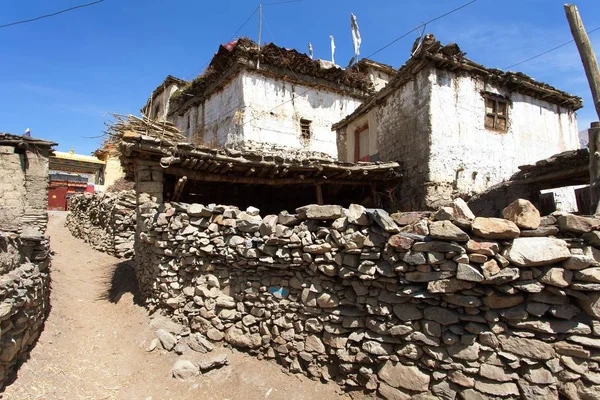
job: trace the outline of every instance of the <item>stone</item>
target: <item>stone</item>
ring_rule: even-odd
[[[580,281],[600,283],[600,267],[593,267],[577,271],[574,275],[575,279]]]
[[[416,252],[440,252],[444,253],[453,252],[461,253],[465,250],[459,245],[442,241],[437,241],[433,240],[433,241],[422,242],[418,242],[414,243],[412,250]]]
[[[372,340],[363,342],[362,346],[362,350],[370,354],[381,356],[388,355],[393,353],[393,345],[389,344],[381,343],[377,341]]]
[[[483,377],[488,379],[500,382],[509,382],[514,380],[518,380],[519,376],[515,373],[510,373],[505,370],[501,367],[488,364],[482,364],[480,368],[479,374]]]
[[[365,208],[361,205],[354,204],[350,204],[347,215],[349,223],[358,225],[363,226],[367,226],[370,222],[369,217],[367,213]]]
[[[558,226],[561,232],[568,232],[580,235],[591,231],[592,227],[600,225],[600,219],[596,218],[586,217],[569,214],[557,217]]]
[[[533,237],[531,238],[518,238],[513,241],[507,252],[507,258],[514,264],[520,267],[528,267],[546,265],[552,264],[570,258],[571,254],[565,241],[560,239],[541,237]]]
[[[588,255],[578,254],[572,254],[571,257],[563,261],[562,265],[567,269],[572,270],[580,270],[588,268],[591,264],[597,264],[594,258]]]
[[[260,335],[257,340],[253,337],[244,333],[241,329],[232,326],[226,331],[225,336],[225,341],[234,346],[242,348],[257,348],[261,346]]]
[[[583,239],[590,244],[595,247],[598,248],[600,247],[600,232],[598,231],[591,231],[582,235],[582,239]]]
[[[520,233],[520,231],[516,224],[508,220],[497,218],[490,218],[478,217],[473,220],[472,229],[475,235],[485,239],[512,239],[518,237]]]
[[[504,218],[515,223],[519,228],[526,229],[537,229],[540,225],[541,222],[540,213],[534,205],[530,201],[523,199],[517,199],[505,208],[504,208],[502,213]]]
[[[187,212],[189,216],[194,217],[208,217],[212,216],[212,212],[208,209],[202,205],[200,204],[192,203],[194,204],[190,204]]]
[[[458,344],[448,346],[447,351],[451,358],[452,357],[460,360],[471,361],[475,361],[479,359],[480,349],[480,345],[476,342],[470,345]]]
[[[313,352],[321,354],[325,353],[325,346],[321,340],[320,338],[315,335],[308,335],[305,341],[305,351],[309,352]]]
[[[169,351],[173,349],[176,345],[177,344],[177,340],[174,335],[173,335],[164,329],[158,329],[155,333],[160,342],[164,349],[168,350]]]
[[[485,241],[478,239],[471,239],[466,243],[466,248],[469,253],[482,254],[480,255],[491,256],[489,257],[496,255],[499,251],[499,246],[497,242],[489,241]]]
[[[415,241],[410,238],[400,234],[397,234],[390,237],[388,241],[388,245],[395,249],[399,251],[409,251]]]
[[[453,210],[454,218],[458,220],[474,220],[475,216],[474,214],[465,201],[461,198],[457,198],[453,200],[453,201],[451,206]]]
[[[505,351],[516,355],[538,360],[547,360],[554,357],[556,353],[551,345],[536,339],[531,339],[512,336],[508,337],[499,337],[501,348]]]
[[[191,379],[200,375],[199,368],[195,364],[188,360],[177,360],[174,364],[171,370],[172,376],[176,379],[182,381],[186,381]]]
[[[513,307],[518,305],[524,302],[524,296],[520,294],[512,295],[502,295],[494,294],[487,296],[483,297],[483,304],[487,307],[491,309],[499,309]]]
[[[542,275],[538,278],[541,282],[550,285],[558,287],[567,287],[570,283],[573,275],[572,271],[561,268],[556,267],[552,267],[545,270]]]
[[[381,368],[378,373],[379,378],[394,388],[400,388],[418,392],[425,392],[429,389],[430,376],[420,371],[419,367],[404,365],[400,363],[395,363],[388,360]]]
[[[394,314],[402,321],[405,322],[414,320],[418,320],[423,318],[423,311],[412,304],[408,303],[404,303],[393,306],[393,310]]]
[[[459,318],[456,312],[445,308],[439,307],[425,307],[423,315],[425,319],[437,322],[443,325],[450,325],[455,324],[459,322]]]
[[[262,222],[259,227],[259,232],[261,236],[269,236],[273,235],[276,231],[277,224],[278,220],[278,216],[276,215],[268,215],[263,218]]]
[[[472,282],[480,282],[484,280],[483,274],[475,267],[468,264],[458,263],[457,269],[456,278],[460,280]]]
[[[475,388],[479,391],[490,395],[506,397],[507,396],[519,396],[519,391],[518,386],[514,383],[511,382],[499,383],[486,382],[481,380],[477,380],[475,384]]]
[[[469,376],[465,375],[462,371],[458,370],[455,370],[448,374],[448,379],[452,382],[458,385],[463,387],[470,388],[474,387],[475,383],[475,379]]]
[[[223,354],[219,354],[213,356],[209,358],[201,359],[198,363],[198,367],[203,374],[211,370],[223,367],[230,364],[227,355]]]
[[[205,338],[199,333],[193,333],[189,335],[187,343],[190,348],[196,352],[205,353],[211,352],[215,347]]]
[[[430,293],[452,293],[470,289],[474,287],[476,283],[469,282],[464,280],[460,280],[455,278],[448,279],[444,279],[435,281],[428,282],[427,289]]]
[[[583,336],[579,336],[573,335],[568,338],[569,341],[588,347],[594,348],[596,349],[600,349],[600,338],[595,338]]]
[[[378,389],[378,393],[383,399],[390,400],[411,400],[411,395],[404,393],[393,387],[383,382],[381,382]]]
[[[469,240],[469,236],[463,231],[451,222],[449,221],[438,221],[429,223],[429,236],[435,239],[452,241],[465,242]]]
[[[368,209],[367,211],[372,217],[376,224],[380,226],[384,231],[394,233],[398,233],[400,230],[398,226],[390,216],[387,212],[381,209]]]
[[[305,206],[296,209],[297,218],[302,219],[330,220],[334,220],[343,216],[344,215],[343,208],[338,205],[319,205],[314,204]]]
[[[323,293],[317,297],[317,305],[322,308],[333,308],[338,306],[339,302],[339,300],[337,296],[324,292],[326,293]]]
[[[462,391],[460,394],[461,399],[464,400],[489,400],[489,397],[482,394],[473,389],[469,389]]]

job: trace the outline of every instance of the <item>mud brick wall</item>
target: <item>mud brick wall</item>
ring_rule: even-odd
[[[428,393],[442,399],[521,398],[557,399],[559,394],[569,399],[600,397],[600,232],[591,230],[599,220],[569,215],[541,217],[530,203],[517,203],[506,215],[508,219],[474,217],[462,202],[435,213],[407,213],[390,216],[384,211],[352,207],[310,205],[297,209],[297,213],[259,216],[256,208],[241,211],[235,207],[196,204],[166,203],[145,218],[140,232],[137,275],[148,304],[215,341],[224,341],[264,359],[274,359],[293,372],[324,380],[334,380],[347,388],[375,392],[385,399],[404,399]]]
[[[73,196],[70,201],[69,209],[70,213],[67,217],[66,224],[72,235],[85,241],[97,250],[107,253],[120,258],[132,258],[134,254],[134,242],[136,227],[136,198],[135,191],[129,190],[116,193],[105,193],[93,194],[87,193]]]
[[[21,235],[14,233],[0,232],[0,389],[15,376],[18,366],[26,360],[31,349],[42,331],[44,322],[50,310],[49,242],[47,237],[34,235]]]

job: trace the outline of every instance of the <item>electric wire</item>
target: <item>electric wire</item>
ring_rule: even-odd
[[[47,14],[33,18],[24,20],[17,21],[1,25],[0,24],[0,28],[4,28],[16,25],[32,22],[46,18],[55,16],[71,11],[78,9],[92,6],[100,3],[106,0],[98,0],[93,2],[72,7],[65,9],[49,14]]]

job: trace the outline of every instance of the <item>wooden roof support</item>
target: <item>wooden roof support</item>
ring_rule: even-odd
[[[279,178],[269,178],[254,176],[233,176],[217,174],[201,171],[191,171],[187,169],[176,167],[169,167],[163,172],[177,176],[186,176],[192,180],[212,182],[238,183],[247,184],[254,184],[278,186],[283,185],[308,184],[322,184],[324,183],[338,185],[369,185],[373,182],[370,180],[358,181],[335,179],[305,178],[301,176],[297,177]]]

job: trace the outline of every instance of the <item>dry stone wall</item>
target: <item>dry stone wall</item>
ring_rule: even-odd
[[[452,399],[516,398],[537,399],[567,399],[600,398],[600,232],[594,230],[600,220],[569,215],[542,217],[529,202],[515,202],[505,212],[506,218],[476,218],[462,201],[434,213],[403,213],[390,216],[384,210],[311,205],[297,209],[295,214],[283,213],[261,217],[257,209],[210,205],[167,203],[143,210],[137,262],[138,281],[150,307],[158,309],[212,341],[224,341],[264,359],[275,359],[291,371],[324,380],[334,380],[348,389],[365,390],[387,399],[429,398]]]
[[[0,232],[0,383],[0,389],[6,385],[15,375],[17,368],[28,356],[29,352],[42,331],[44,322],[49,312],[50,277],[49,272],[50,259],[49,252],[49,241],[46,237],[35,234],[20,234],[4,232]]]
[[[83,239],[95,249],[120,258],[132,258],[134,254],[134,242],[136,227],[136,195],[133,189],[116,193],[102,193],[96,194],[86,193],[72,196],[69,207],[70,213],[67,217],[66,224],[73,236]]]

